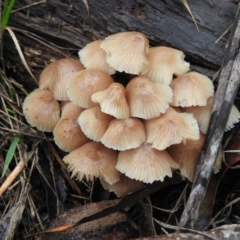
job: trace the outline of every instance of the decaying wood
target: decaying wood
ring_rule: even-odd
[[[188,239],[195,240],[212,240],[210,239],[217,240],[239,240],[240,238],[240,226],[236,224],[232,224],[234,225],[226,225],[213,229],[213,230],[200,233],[177,233],[152,237],[136,238],[133,240],[179,240],[177,239],[186,240],[190,240]]]
[[[223,63],[222,69],[220,73],[219,82],[210,123],[210,127],[205,142],[203,149],[201,153],[191,193],[188,201],[181,218],[179,226],[183,227],[201,230],[205,227],[198,223],[201,216],[199,216],[201,206],[211,176],[214,163],[216,159],[223,136],[230,111],[232,105],[238,90],[240,79],[240,55],[239,51],[240,37],[240,7],[237,12],[230,36],[228,41]]]
[[[122,31],[140,31],[147,35],[152,46],[159,45],[164,45],[171,46],[184,51],[187,56],[187,60],[191,62],[192,67],[211,77],[218,70],[221,64],[226,40],[226,36],[219,38],[232,24],[234,15],[236,11],[236,5],[229,1],[205,0],[201,1],[189,0],[187,1],[196,20],[200,31],[198,32],[189,14],[181,1],[170,0],[166,1],[144,0],[119,0],[104,1],[88,0],[90,13],[88,18],[84,24],[84,20],[87,14],[87,10],[82,1],[60,0],[50,0],[32,5],[32,0],[24,0],[22,1],[17,1],[9,23],[18,38],[24,54],[30,67],[36,78],[42,70],[52,59],[61,58],[67,56],[73,56],[77,57],[77,51],[91,41],[98,39],[102,39],[111,34]],[[22,65],[14,46],[7,32],[5,32],[3,40],[5,52],[4,53],[5,64],[12,74],[15,72],[19,82],[31,88],[37,87]]]

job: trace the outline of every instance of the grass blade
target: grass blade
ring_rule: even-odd
[[[8,168],[10,163],[11,163],[13,157],[17,146],[20,140],[20,137],[16,137],[12,142],[9,148],[6,156],[4,165],[1,178],[3,178]]]

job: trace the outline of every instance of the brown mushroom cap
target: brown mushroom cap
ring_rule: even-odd
[[[23,112],[26,119],[29,124],[34,127],[42,131],[51,132],[54,128],[60,118],[60,107],[59,103],[55,100],[53,95],[49,90],[45,89],[36,89],[26,97],[23,103]]]
[[[170,84],[173,78],[173,75],[179,75],[188,72],[190,69],[190,64],[183,60],[185,56],[183,52],[176,49],[160,46],[162,47],[155,47],[149,48],[148,61],[149,59],[149,67],[147,71],[142,75],[149,79],[153,82],[163,84]]]
[[[75,73],[79,71],[84,69],[84,67],[80,61],[75,59],[60,59],[48,65],[42,72],[40,76],[39,83],[39,88],[42,89],[48,89],[54,94],[54,98],[59,101],[64,100],[69,100],[66,90],[66,85],[67,83]]]
[[[134,77],[128,84],[126,88],[127,92],[127,97],[130,109],[131,116],[146,119],[154,118],[165,112],[168,107],[169,109],[169,104],[172,100],[172,90],[168,85],[164,84],[157,84],[150,82],[147,78],[143,77]]]
[[[106,147],[121,151],[139,147],[146,139],[146,134],[144,125],[142,121],[136,118],[131,118],[127,119],[115,119],[111,121],[107,130],[104,134],[102,138],[100,139],[101,141]]]
[[[97,92],[92,95],[92,101],[96,103],[99,103],[101,107],[101,111],[105,113],[113,116],[117,118],[118,119],[126,119],[130,117],[130,111],[126,98],[126,90],[121,83],[112,83],[108,88],[102,91]]]
[[[90,108],[83,111],[80,115],[78,119],[78,122],[81,127],[82,130],[87,137],[95,141],[99,142],[102,136],[103,136],[107,129],[109,125],[110,121],[114,119],[113,117],[102,112],[100,106],[95,106]]]
[[[141,189],[144,187],[144,183],[133,179],[129,178],[123,174],[122,174],[119,181],[111,185],[102,179],[100,179],[100,181],[104,189],[114,193],[119,197],[125,196],[126,195],[130,193]]]
[[[170,146],[167,150],[170,155],[179,165],[180,170],[181,174],[187,178],[191,181],[193,181],[195,172],[195,170],[197,163],[199,157],[205,140],[205,135],[201,134],[200,133],[200,138],[197,140],[188,140],[184,143],[177,144],[173,145]]]
[[[102,40],[97,40],[88,44],[82,49],[79,52],[79,56],[81,61],[85,67],[85,68],[98,69],[107,73],[110,75],[114,74],[116,72],[106,61],[106,55],[105,51],[100,48],[100,44],[102,43]]]
[[[116,170],[115,166],[117,161],[117,152],[113,150],[107,148],[100,143],[91,141],[76,149],[71,152],[62,159],[68,165],[68,169],[72,172],[72,177],[76,176],[78,180],[82,180],[84,177],[88,180],[93,181],[94,177],[98,177],[103,179],[110,184],[113,184],[120,180],[120,173]]]
[[[107,61],[109,65],[115,69],[120,72],[124,72],[132,74],[140,74],[141,72],[145,72],[147,68],[149,63],[147,59],[147,55],[149,47],[149,42],[145,35],[141,33],[137,32],[123,32],[108,36],[100,45],[102,49],[106,52],[107,56]]]
[[[116,169],[123,173],[130,178],[145,182],[146,183],[151,183],[154,181],[163,181],[165,176],[172,177],[172,172],[171,168],[178,168],[178,164],[170,157],[166,150],[162,151],[159,151],[153,148],[152,148],[151,144],[143,143],[139,148],[119,152],[117,164]]]
[[[173,97],[171,105],[174,106],[188,107],[193,106],[205,106],[207,103],[208,98],[212,96],[214,92],[214,87],[212,81],[207,77],[199,73],[195,72],[189,72],[178,77],[172,81],[171,86],[173,93]]]
[[[147,142],[152,143],[152,147],[159,150],[163,150],[172,145],[177,144],[183,141],[188,140],[195,140],[199,139],[199,130],[198,125],[196,120],[192,114],[184,113],[180,113],[176,111],[172,108],[169,108],[165,113],[156,118],[147,120],[145,122],[147,133]]]
[[[60,119],[55,127],[53,132],[54,138],[55,143],[59,146],[58,147],[64,151],[68,152],[72,151],[77,148],[90,141],[85,135],[82,131],[79,125],[77,120],[80,114],[84,109],[79,107],[71,102],[66,105],[65,104],[64,110]]]
[[[67,84],[67,93],[69,97],[70,100],[75,104],[79,106],[84,108],[88,108],[98,104],[95,104],[91,99],[92,94],[96,92],[101,91],[107,88],[113,81],[112,77],[110,76],[106,73],[100,70],[94,69],[86,69],[81,71],[80,71],[73,76]]]
[[[206,134],[208,129],[211,116],[212,112],[213,105],[215,96],[215,94],[207,100],[207,105],[202,107],[198,106],[183,108],[184,113],[185,112],[192,113],[196,119],[198,123],[200,130],[202,133]],[[234,104],[231,108],[230,114],[228,119],[225,131],[227,131],[234,127],[234,126],[240,119],[240,113],[238,109],[237,109],[235,105]]]

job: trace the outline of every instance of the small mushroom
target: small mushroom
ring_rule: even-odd
[[[70,59],[72,58],[68,59],[61,59],[54,62],[48,65],[42,72],[40,76],[39,83],[39,88],[42,89],[49,89],[54,95],[55,99],[60,101],[65,100],[69,100],[66,90],[66,85],[67,83],[75,73],[79,71],[84,69],[84,67],[80,61],[76,59]]]
[[[188,140],[184,143],[176,144],[170,146],[167,150],[171,157],[179,164],[179,168],[182,175],[189,179],[192,182],[194,178],[196,165],[202,149],[205,139],[205,135],[201,134],[200,133],[200,138],[197,140]]]
[[[34,127],[42,131],[51,132],[54,128],[60,118],[60,105],[55,99],[53,95],[49,90],[45,89],[36,89],[26,97],[23,103],[23,112],[26,119],[29,124]]]
[[[152,147],[159,150],[163,150],[172,145],[177,144],[183,141],[190,140],[199,140],[199,130],[198,125],[196,120],[192,114],[182,113],[178,112],[172,108],[169,108],[165,113],[156,118],[150,119],[145,121],[145,123],[147,134],[147,142],[152,144]]]
[[[117,152],[113,150],[107,148],[100,143],[91,141],[76,149],[71,152],[62,159],[68,166],[69,171],[72,171],[72,177],[76,177],[78,180],[82,180],[84,177],[88,180],[93,181],[95,177],[106,180],[105,181],[110,184],[113,184],[120,180],[120,172],[117,171],[115,167],[117,160]]]
[[[130,109],[131,116],[146,119],[148,119],[156,117],[163,113],[169,108],[169,104],[172,100],[172,90],[168,85],[164,84],[157,84],[153,83],[144,77],[134,77],[128,84],[126,88],[127,92],[127,97]]]
[[[102,40],[97,40],[88,44],[82,49],[78,52],[81,61],[83,64],[85,68],[98,69],[107,73],[110,75],[114,74],[117,71],[111,67],[106,61],[106,52],[102,49],[100,47],[101,42],[102,44]]]
[[[101,43],[100,47],[106,52],[107,56],[107,61],[109,65],[115,69],[120,72],[124,72],[132,74],[139,74],[146,71],[149,64],[147,57],[149,46],[149,42],[145,35],[139,32],[120,32],[122,33],[117,33],[109,36],[105,38],[105,40]]]
[[[141,189],[144,187],[144,183],[140,181],[137,181],[133,179],[129,178],[123,174],[122,174],[119,181],[111,185],[102,179],[100,179],[100,181],[104,189],[114,193],[119,197],[125,196],[126,195],[130,193]]]
[[[71,102],[70,102],[64,106],[64,110],[60,119],[56,125],[53,132],[54,140],[58,147],[64,151],[68,152],[72,151],[77,148],[90,141],[87,137],[82,131],[79,125],[77,120],[80,114],[84,109],[79,107]]]
[[[187,72],[190,70],[190,64],[184,60],[185,55],[182,51],[168,47],[164,47],[163,46],[159,47],[155,47],[149,48],[148,61],[149,59],[149,67],[146,73],[142,74],[144,76],[151,80],[152,82],[166,84],[170,84],[173,78],[173,75],[177,75],[177,76]]]
[[[123,173],[130,178],[145,182],[146,183],[151,183],[155,181],[163,181],[165,176],[172,177],[172,172],[171,168],[177,169],[178,165],[171,157],[166,150],[162,151],[158,151],[157,149],[152,148],[151,144],[144,143],[138,148],[119,152],[117,164],[116,169]]]
[[[130,118],[128,119],[115,119],[111,121],[108,128],[101,139],[100,138],[101,141],[106,147],[121,151],[139,147],[146,139],[146,134],[144,125],[142,121],[136,118]]]
[[[91,99],[92,94],[96,92],[101,91],[107,88],[113,81],[112,77],[110,76],[106,73],[100,70],[94,69],[86,69],[81,71],[80,71],[73,76],[67,84],[67,93],[69,97],[70,100],[75,104],[79,106],[84,108],[88,108],[96,105],[98,104],[94,103]]]
[[[102,91],[97,92],[92,95],[92,101],[96,103],[99,103],[101,107],[101,111],[105,113],[113,116],[117,118],[118,119],[126,119],[130,117],[130,111],[126,98],[126,90],[121,83],[112,83],[108,88]]]
[[[211,116],[212,112],[213,105],[215,96],[215,93],[213,96],[208,99],[207,104],[206,106],[196,106],[185,108],[183,108],[184,113],[185,112],[192,113],[197,121],[201,132],[205,134],[206,134],[208,129]],[[240,118],[240,113],[236,106],[234,104],[231,108],[229,117],[227,123],[225,131],[227,131],[233,128],[236,123],[239,122]]]
[[[108,127],[110,122],[114,119],[111,115],[108,115],[102,112],[100,106],[95,106],[90,108],[83,111],[80,115],[78,119],[78,122],[82,130],[87,137],[95,141],[99,142],[101,138],[104,134],[106,131]]]
[[[181,75],[172,81],[171,86],[173,93],[173,97],[171,105],[174,106],[188,107],[195,106],[205,106],[207,103],[208,98],[212,96],[214,92],[214,87],[212,82],[208,77],[196,72],[190,72],[185,74]]]

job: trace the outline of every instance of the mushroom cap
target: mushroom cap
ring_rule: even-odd
[[[193,115],[188,113],[180,113],[176,111],[172,108],[169,108],[165,113],[156,118],[147,120],[146,119],[145,123],[147,134],[147,142],[152,143],[152,147],[159,150],[163,150],[170,146],[170,145],[177,144],[183,141],[188,140],[195,140],[199,139],[199,130],[197,122]]]
[[[119,197],[125,196],[126,195],[130,193],[141,189],[144,187],[144,183],[133,179],[129,178],[123,174],[122,174],[119,181],[111,185],[102,179],[100,179],[100,181],[104,189],[114,193]]]
[[[77,120],[80,114],[84,109],[79,107],[76,105],[70,102],[64,108],[64,110],[60,119],[56,125],[53,132],[54,140],[58,147],[64,151],[68,152],[72,151],[77,148],[90,141],[85,135],[82,131],[79,125]]]
[[[111,121],[107,130],[104,134],[102,138],[100,139],[101,141],[106,147],[121,151],[139,147],[146,139],[146,134],[144,125],[142,121],[136,118],[131,118],[127,119],[115,119]]]
[[[128,84],[126,88],[127,92],[127,97],[130,108],[130,112],[131,116],[146,119],[148,119],[156,117],[163,113],[169,108],[169,104],[172,100],[172,91],[170,87],[165,84],[157,84],[153,83],[144,77],[134,77]]]
[[[113,150],[107,148],[100,143],[91,141],[76,149],[71,152],[62,159],[68,166],[69,171],[72,171],[72,177],[76,176],[78,180],[82,180],[84,177],[88,180],[93,181],[94,177],[98,177],[103,179],[110,184],[113,184],[120,180],[120,172],[117,171],[115,167],[117,160],[117,152]]]
[[[206,134],[209,127],[210,120],[212,112],[214,100],[215,98],[215,93],[213,96],[208,99],[207,104],[206,106],[201,106],[203,107],[198,106],[183,108],[184,113],[185,112],[192,113],[196,119],[198,123],[200,130],[202,133]],[[229,116],[226,126],[225,131],[227,131],[234,127],[234,126],[240,119],[240,113],[236,106],[234,105],[232,105]]]
[[[60,107],[59,103],[55,100],[53,95],[49,90],[45,89],[36,89],[26,97],[23,103],[23,112],[26,119],[29,124],[34,127],[42,131],[51,132],[54,128],[60,118]]]
[[[114,74],[117,71],[111,67],[106,61],[106,52],[102,49],[100,47],[101,42],[102,44],[102,40],[97,40],[88,44],[82,49],[78,52],[81,61],[83,64],[85,68],[98,69],[107,73],[110,75]]]
[[[122,32],[120,33],[114,34],[107,37],[105,39],[101,44],[100,47],[106,52],[107,56],[107,61],[109,65],[115,69],[120,72],[124,72],[132,74],[140,74],[141,72],[145,72],[147,68],[149,63],[147,59],[147,55],[149,47],[149,42],[145,35],[139,32]]]
[[[94,69],[87,69],[80,71],[73,76],[67,84],[67,93],[69,97],[70,100],[75,104],[79,106],[84,108],[88,108],[93,106],[96,105],[91,99],[92,94],[96,92],[101,91],[107,88],[113,81],[112,77],[110,76],[106,73],[100,70]]]
[[[188,140],[184,143],[176,144],[170,146],[167,150],[170,155],[179,165],[180,170],[181,174],[187,178],[192,182],[193,182],[196,166],[205,140],[205,136],[204,134],[200,134],[200,138],[197,140]]]
[[[208,99],[207,102],[206,106],[194,106],[181,109],[185,112],[193,114],[195,119],[197,120],[199,127],[200,131],[204,134],[206,134],[208,129],[211,116],[212,112],[213,105],[214,99],[214,95]]]
[[[178,76],[179,75],[188,72],[190,69],[190,64],[184,60],[185,55],[182,51],[168,47],[164,47],[162,46],[160,47],[155,47],[149,48],[148,61],[149,59],[149,66],[148,70],[142,75],[144,76],[151,80],[152,82],[166,84],[170,84],[173,78],[173,74]]]
[[[181,75],[172,81],[171,86],[173,93],[173,97],[171,105],[174,106],[188,107],[193,106],[205,106],[207,103],[208,98],[212,96],[214,92],[214,87],[212,82],[208,77],[196,72],[190,72],[185,74]]]
[[[145,182],[146,183],[151,183],[155,181],[163,181],[165,176],[172,177],[172,172],[171,167],[177,169],[178,165],[171,157],[166,150],[160,151],[156,149],[152,148],[151,144],[144,143],[138,148],[119,152],[117,164],[116,169],[123,173],[130,178]]]
[[[102,136],[103,136],[107,129],[109,125],[110,121],[114,119],[113,117],[102,112],[100,106],[95,106],[90,108],[83,111],[80,115],[78,119],[78,122],[81,127],[82,130],[87,137],[95,141],[99,142]]]
[[[112,83],[108,88],[102,91],[97,92],[92,95],[92,101],[96,103],[99,103],[101,107],[101,111],[105,113],[113,116],[117,118],[118,119],[126,119],[130,117],[130,111],[126,98],[126,90],[122,84],[118,83]]]
[[[230,112],[230,113],[227,123],[225,131],[228,131],[234,127],[234,125],[240,121],[240,113],[238,109],[235,105],[232,105]]]
[[[60,101],[65,100],[69,100],[66,90],[66,85],[67,83],[75,73],[79,71],[84,69],[84,67],[80,61],[76,59],[72,59],[71,58],[67,59],[63,59],[57,60],[54,62],[48,65],[42,72],[40,76],[39,83],[39,88],[42,89],[49,89],[54,95],[55,99]]]

